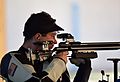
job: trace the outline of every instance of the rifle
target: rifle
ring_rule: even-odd
[[[59,34],[58,33],[57,38],[64,40],[64,42],[60,42],[57,48],[56,46],[53,50],[54,51],[72,51],[71,57],[77,58],[81,57],[79,58],[97,58],[97,52],[95,51],[102,50],[116,50],[120,49],[120,42],[92,42],[84,43],[75,41],[73,36],[71,34],[67,33],[61,33],[63,34]]]
[[[61,33],[63,34],[58,34],[57,37],[59,39],[61,39],[65,42],[60,42],[58,45],[58,47],[56,47],[52,50],[50,50],[52,51],[48,50],[48,45],[53,43],[50,41],[44,41],[41,43],[34,43],[38,45],[43,45],[43,50],[46,54],[48,53],[52,53],[56,51],[56,52],[65,51],[72,51],[72,52],[71,56],[67,56],[69,57],[76,58],[97,58],[97,52],[95,51],[102,50],[116,50],[120,49],[120,42],[88,42],[84,43],[77,41],[75,41],[73,36],[69,33]]]

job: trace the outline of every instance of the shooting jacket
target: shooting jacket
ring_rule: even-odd
[[[29,78],[24,81],[25,82],[70,82],[70,79],[69,74],[66,68],[64,61],[58,58],[54,58],[54,60],[52,57],[45,61],[42,61],[42,62],[38,60],[36,60],[35,59],[34,64],[30,61],[29,60],[27,57],[26,51],[27,52],[29,51],[23,47],[20,47],[20,49],[18,51],[10,52],[3,57],[1,63],[1,75],[6,78],[7,78],[8,82],[13,82],[10,80],[10,76],[12,72],[12,77],[13,77],[17,78],[14,76],[16,72],[17,67],[16,69],[14,65],[11,66],[10,63],[12,57],[11,54],[13,53],[17,53],[13,55],[15,56],[15,58],[20,62],[25,69],[28,69],[25,71],[29,71],[30,68],[32,68],[32,73],[30,70],[32,77]],[[9,68],[12,67],[11,69]],[[10,70],[13,69],[15,70]],[[18,80],[17,82],[19,82]],[[20,54],[17,54],[18,53]]]

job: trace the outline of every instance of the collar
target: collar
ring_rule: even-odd
[[[18,51],[21,52],[28,52],[28,49],[27,49],[22,46],[21,46]]]

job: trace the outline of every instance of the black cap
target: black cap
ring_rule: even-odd
[[[23,35],[27,38],[31,38],[33,36],[37,33],[45,34],[49,32],[58,31],[63,31],[64,29],[59,26],[55,23],[56,20],[52,18],[49,14],[45,12],[40,12],[42,13],[33,14],[31,15],[25,24]]]

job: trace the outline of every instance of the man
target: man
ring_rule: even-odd
[[[20,50],[16,51],[10,52],[3,57],[1,63],[1,75],[6,78],[7,78],[8,82],[70,82],[69,74],[66,68],[67,59],[68,51],[65,51],[57,52],[53,57],[51,53],[44,53],[43,50],[43,42],[47,41],[49,43],[48,46],[48,50],[51,50],[56,42],[57,44],[56,37],[57,31],[63,31],[63,28],[59,27],[55,22],[56,20],[52,18],[49,14],[45,12],[40,12],[42,13],[32,14],[25,24],[23,35],[25,37],[23,45],[18,49]],[[92,67],[86,63],[87,64],[83,64],[81,68],[79,65],[79,69],[74,81],[75,82],[87,82],[88,80],[91,69],[90,70],[86,67],[88,66],[90,68]],[[87,74],[86,72],[85,74],[86,70],[88,70]],[[85,70],[81,72],[80,70]],[[84,75],[79,75],[82,73]],[[75,64],[74,62],[71,63]],[[87,62],[90,63],[90,61]],[[86,69],[84,69],[85,67]],[[86,59],[85,60],[86,62]]]

